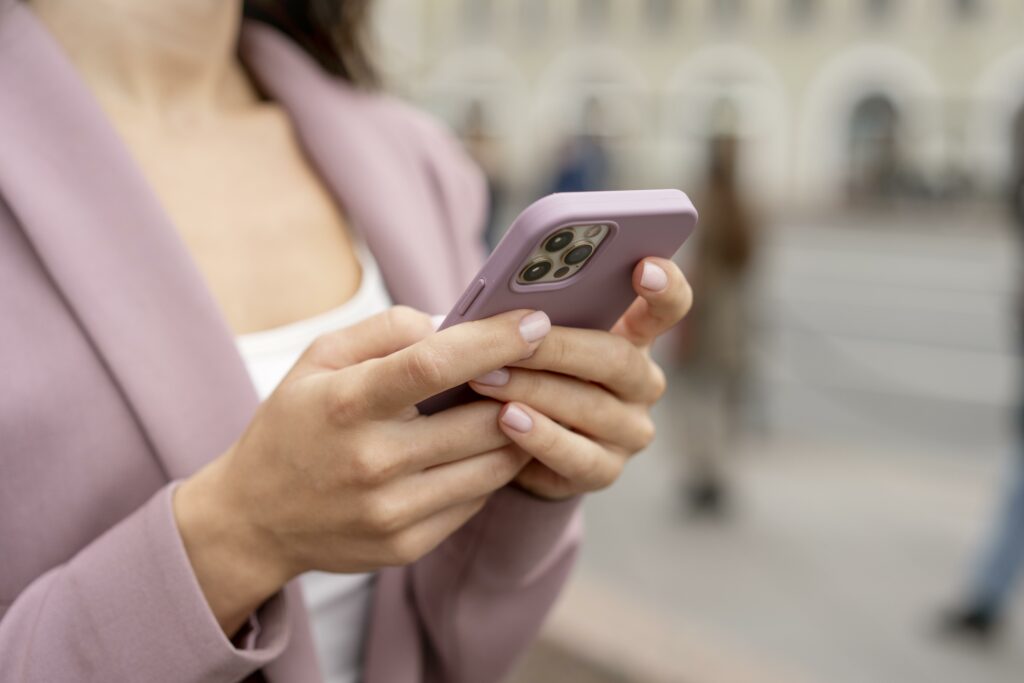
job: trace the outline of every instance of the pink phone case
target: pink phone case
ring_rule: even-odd
[[[537,200],[521,213],[441,325],[443,329],[462,322],[484,318],[515,309],[534,309],[546,312],[554,325],[608,330],[636,297],[631,281],[633,269],[642,258],[653,256],[671,258],[695,228],[697,213],[688,197],[681,190],[663,190],[614,191],[553,194]],[[609,231],[581,270],[563,280],[538,284],[522,284],[516,280],[524,261],[540,242],[564,227],[581,224],[605,224]],[[468,386],[463,385],[437,395],[419,404],[420,412],[429,414],[479,398]]]

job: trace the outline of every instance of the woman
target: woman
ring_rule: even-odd
[[[732,134],[718,133],[710,139],[707,187],[702,198],[702,228],[697,248],[697,266],[694,280],[702,294],[701,301],[687,322],[689,334],[684,337],[682,360],[686,370],[687,406],[687,453],[690,469],[684,490],[686,504],[696,514],[714,516],[725,512],[727,502],[727,464],[736,430],[748,365],[747,343],[750,336],[749,287],[755,252],[756,220],[739,187],[739,140]]]
[[[295,579],[314,570],[308,593],[323,660],[333,681],[497,681],[529,642],[569,572],[578,541],[578,494],[612,484],[627,459],[652,437],[647,408],[662,393],[663,376],[645,355],[651,340],[683,316],[690,294],[682,275],[667,261],[645,258],[634,273],[639,299],[611,333],[552,328],[542,311],[516,311],[435,334],[425,313],[445,311],[478,265],[484,183],[449,137],[423,116],[382,95],[354,87],[369,74],[356,40],[363,2],[256,3],[248,6],[224,1],[0,0],[0,357],[4,358],[0,418],[0,681],[320,682],[309,617]],[[413,408],[420,399],[469,379],[486,400],[423,418]]]

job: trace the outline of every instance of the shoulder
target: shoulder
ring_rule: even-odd
[[[246,21],[243,27],[240,48],[243,59],[265,91],[284,104],[296,121],[323,135],[355,135],[366,138],[352,143],[374,148],[375,154],[390,162],[391,167],[409,173],[426,173],[446,211],[463,215],[470,213],[479,218],[477,229],[482,229],[484,211],[486,207],[486,183],[482,171],[464,150],[463,146],[449,128],[429,114],[391,94],[361,89],[326,73],[297,45],[277,30],[254,21]]]
[[[365,109],[363,114],[377,132],[374,144],[383,154],[385,147],[403,168],[403,172],[416,174],[418,182],[425,182],[440,220],[458,252],[465,271],[461,276],[468,277],[479,268],[484,256],[483,232],[486,225],[489,203],[487,181],[479,165],[469,156],[461,142],[445,124],[430,114],[390,94],[360,92],[356,97]],[[354,90],[349,84],[339,84],[340,89]]]
[[[440,198],[447,206],[449,213],[470,212],[478,221],[478,225],[482,228],[487,198],[486,179],[478,164],[468,155],[462,143],[446,124],[419,108],[392,95],[384,93],[363,93],[367,105],[388,140],[405,148],[405,152],[416,159],[422,171],[427,173]]]
[[[391,94],[361,89],[324,71],[309,55],[285,35],[269,27],[248,21],[243,28],[240,46],[241,56],[265,94],[286,108],[296,129],[321,169],[334,169],[337,182],[361,189],[363,204],[374,204],[373,211],[381,211],[381,202],[393,202],[395,197],[403,197],[404,211],[421,214],[431,240],[449,240],[462,269],[472,275],[482,258],[482,236],[487,210],[487,186],[482,171],[470,158],[452,132],[432,116]]]

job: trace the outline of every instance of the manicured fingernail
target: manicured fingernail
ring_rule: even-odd
[[[531,343],[538,341],[545,337],[551,329],[550,318],[542,311],[536,311],[523,317],[519,326],[519,330],[522,337],[526,342]]]
[[[655,264],[650,262],[645,262],[643,266],[640,284],[645,289],[655,292],[663,291],[668,286],[668,277],[666,273],[662,268]]]
[[[526,412],[514,405],[508,404],[501,416],[501,421],[507,426],[519,432],[525,433],[531,431],[534,422]]]
[[[444,321],[446,316],[441,314],[431,316],[431,324],[436,332],[440,327]]]
[[[503,386],[507,384],[509,380],[510,374],[508,370],[504,368],[499,368],[478,377],[473,380],[475,383],[492,386]]]

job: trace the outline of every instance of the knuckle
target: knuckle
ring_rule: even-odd
[[[616,482],[620,476],[624,468],[624,462],[620,459],[615,459],[614,461],[606,464],[601,468],[601,471],[596,478],[595,484],[597,490],[606,489]]]
[[[387,541],[387,555],[390,563],[396,565],[406,565],[415,562],[425,554],[430,547],[424,541],[421,534],[409,530],[392,534]]]
[[[525,365],[557,371],[564,368],[571,359],[571,343],[562,330],[554,329],[547,336]]]
[[[663,397],[667,389],[667,379],[665,373],[657,363],[650,361],[651,375],[650,383],[651,385],[650,398],[649,402],[652,404],[655,403]]]
[[[383,457],[369,449],[364,447],[357,448],[353,451],[349,461],[350,471],[354,480],[360,483],[372,486],[382,484],[390,478],[390,467]]]
[[[365,522],[370,529],[377,533],[384,534],[394,534],[402,529],[404,520],[403,504],[393,496],[383,495],[372,496],[367,502],[364,512]]]
[[[332,423],[339,425],[346,425],[352,422],[357,415],[361,405],[350,392],[341,389],[335,384],[332,388],[327,391],[325,403],[327,414]]]
[[[614,341],[607,360],[607,366],[613,380],[617,383],[629,383],[636,380],[636,362],[638,351],[632,343],[622,337],[613,337]]]
[[[444,380],[449,362],[446,357],[437,350],[431,347],[423,347],[408,355],[405,364],[405,371],[408,381],[415,386],[425,385],[430,386],[440,385]]]
[[[675,302],[676,321],[680,320],[686,316],[692,308],[694,299],[694,293],[692,288],[688,281],[683,276]]]
[[[540,453],[545,454],[556,453],[561,446],[562,442],[562,437],[561,428],[553,425],[548,425],[547,428],[538,429],[534,445],[535,450]]]
[[[310,344],[307,351],[311,358],[316,359],[322,359],[331,355],[331,352],[335,345],[335,340],[331,334],[327,333],[316,337]]]
[[[583,479],[588,482],[598,490],[605,488],[615,480],[615,476],[610,471],[610,467],[594,452],[588,450],[588,455],[584,460],[584,469],[582,475]]]
[[[645,415],[638,420],[637,431],[639,438],[640,446],[639,450],[645,449],[652,444],[656,436],[656,426],[653,420],[649,416]]]
[[[578,409],[581,414],[589,416],[596,424],[614,424],[621,420],[623,404],[604,389],[593,385],[584,386],[584,388],[573,401],[574,410]]]
[[[613,337],[610,338],[614,340],[608,355],[608,368],[615,373],[632,373],[636,367],[636,359],[637,349],[630,341],[621,337]]]
[[[506,362],[520,361],[528,352],[529,344],[522,337],[518,330],[519,318],[515,316],[505,316],[502,320],[486,319],[473,322],[469,324],[469,329],[478,340],[481,347],[499,351],[496,355]]]
[[[543,372],[534,370],[526,370],[524,371],[510,372],[510,378],[509,382],[506,386],[506,390],[514,391],[516,395],[525,398],[535,397],[539,394],[545,397],[549,395],[552,390],[551,383],[543,379]]]
[[[392,330],[419,330],[430,325],[429,316],[411,307],[403,305],[396,305],[386,311],[386,317],[388,325]]]
[[[501,449],[495,456],[489,465],[488,470],[489,481],[492,485],[501,486],[511,480],[518,472],[523,462],[517,452],[513,449]]]

